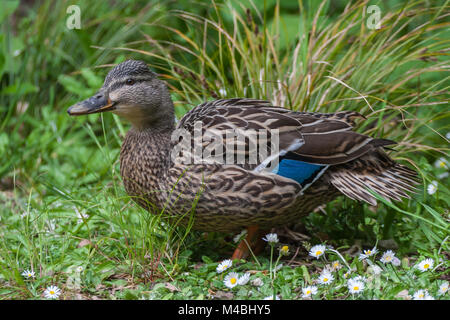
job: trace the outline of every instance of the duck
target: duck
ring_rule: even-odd
[[[152,214],[162,214],[172,225],[180,225],[197,230],[229,233],[247,230],[246,238],[238,244],[232,255],[231,259],[245,259],[253,248],[261,247],[261,236],[268,230],[294,223],[317,208],[341,196],[373,205],[377,204],[374,192],[389,200],[408,199],[418,183],[416,171],[393,160],[386,152],[395,142],[388,139],[375,138],[355,132],[356,121],[367,119],[356,111],[342,111],[333,113],[299,112],[272,105],[269,101],[249,98],[235,98],[206,101],[193,108],[176,122],[174,105],[167,84],[141,60],[126,60],[109,71],[100,90],[91,97],[68,108],[68,115],[77,116],[109,111],[132,123],[120,149],[120,172],[126,192],[136,203]]]

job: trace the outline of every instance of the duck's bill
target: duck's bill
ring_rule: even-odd
[[[108,111],[115,110],[114,102],[108,99],[102,97],[98,98],[94,96],[89,98],[70,107],[67,111],[69,115],[73,116],[90,114]]]

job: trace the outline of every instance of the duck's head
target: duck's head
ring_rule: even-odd
[[[150,70],[144,61],[128,60],[119,64],[110,71],[106,77],[102,88],[93,96],[70,107],[68,110],[69,116],[82,115],[110,111],[130,121],[134,127],[141,129],[150,126],[158,126],[173,123],[174,119],[174,114],[173,105],[165,82],[158,79],[156,74]]]

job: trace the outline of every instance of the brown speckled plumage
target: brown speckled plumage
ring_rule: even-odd
[[[210,231],[235,231],[251,225],[269,228],[296,222],[300,217],[341,195],[374,204],[375,200],[366,188],[371,188],[386,197],[397,200],[408,195],[416,182],[414,171],[391,160],[383,151],[383,147],[394,143],[384,139],[374,139],[352,131],[355,119],[363,117],[355,112],[342,112],[330,114],[295,112],[270,105],[267,101],[247,99],[226,99],[203,103],[189,112],[175,125],[173,119],[173,106],[165,84],[152,73],[145,70],[142,62],[128,61],[111,70],[100,93],[111,98],[116,113],[130,120],[133,126],[127,134],[121,149],[120,160],[121,173],[126,191],[140,205],[153,213],[173,217],[172,223],[193,224],[194,229]],[[194,134],[194,122],[201,122],[203,130],[216,129],[226,142],[225,130],[278,129],[280,150],[289,150],[290,156],[299,161],[321,165],[324,169],[305,182],[300,183],[278,174],[259,170],[262,160],[254,164],[247,161],[252,153],[246,149],[241,153],[247,162],[238,164],[203,163],[185,164],[178,158],[172,158],[171,153],[177,141],[170,137],[176,128]],[[137,75],[142,83],[138,85],[122,86],[117,78],[126,79]],[[142,101],[141,105],[120,99],[122,93],[130,91]],[[211,142],[192,140],[192,145],[200,145],[203,151]],[[132,72],[134,63],[139,66],[139,72]],[[272,136],[262,137],[270,144]]]

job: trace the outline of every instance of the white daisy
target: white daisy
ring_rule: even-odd
[[[341,263],[337,260],[333,262],[332,262],[331,266],[331,270],[333,271],[340,270],[342,267]]]
[[[430,195],[434,194],[437,190],[438,186],[438,182],[434,180],[427,186],[427,191],[429,195]]]
[[[359,255],[359,260],[363,260],[369,257],[377,254],[378,252],[378,251],[375,246],[374,248],[365,250],[362,251],[364,252]]]
[[[447,282],[445,282],[441,284],[438,291],[439,295],[443,295],[447,293],[449,288],[449,283]]]
[[[438,168],[448,169],[449,165],[448,161],[444,158],[442,157],[438,159],[437,159],[434,164],[435,167]]]
[[[326,246],[324,245],[315,245],[310,249],[309,254],[310,256],[318,258],[323,255],[326,249]]]
[[[302,289],[303,294],[302,297],[304,298],[311,297],[313,295],[317,294],[317,290],[318,291],[316,286],[309,286]]]
[[[274,300],[273,297],[273,295],[269,296],[268,296],[263,299],[265,300]],[[275,296],[275,300],[280,300],[280,298],[277,294],[277,296]]]
[[[421,289],[414,293],[413,298],[415,300],[434,300],[434,298],[430,295],[429,295],[428,291],[424,289]]]
[[[365,285],[364,281],[356,278],[352,278],[354,279],[350,279],[347,283],[347,286],[350,293],[354,294],[355,293],[359,293],[363,291],[365,286]]]
[[[401,260],[399,258],[395,257],[394,256],[392,263],[394,266],[400,266],[401,262]]]
[[[250,274],[249,273],[245,273],[243,276],[239,277],[238,282],[239,285],[243,285],[247,284],[250,278]]]
[[[30,278],[34,278],[35,276],[35,272],[30,270],[26,270],[24,271],[23,271],[21,275],[29,279]]]
[[[386,250],[388,251],[384,252],[380,259],[381,262],[385,264],[390,263],[392,263],[395,257],[395,253],[391,250]]]
[[[318,279],[318,282],[321,284],[327,285],[331,283],[334,279],[334,276],[328,270],[324,270],[321,274]]]
[[[221,273],[226,270],[232,266],[232,260],[227,259],[227,260],[222,261],[217,267],[216,269],[217,273]]]
[[[276,233],[271,233],[269,234],[268,234],[263,238],[262,239],[270,244],[274,244],[279,242],[278,237]]]
[[[57,299],[61,293],[61,290],[56,286],[49,286],[44,292],[45,297],[49,299]]]
[[[253,280],[252,279],[251,284],[254,286],[259,287],[263,285],[263,280],[262,282],[261,278],[257,278]]]
[[[434,260],[429,258],[422,261],[417,265],[416,264],[416,268],[423,272],[424,272],[432,268],[434,264]]]
[[[374,274],[374,275],[378,275],[381,274],[382,270],[378,265],[371,265],[373,266],[369,266],[368,271]]]
[[[226,286],[231,289],[237,285],[238,285],[238,279],[239,277],[237,273],[233,272],[231,272],[225,277],[224,282],[225,286]]]
[[[83,266],[79,266],[74,270],[77,270],[75,271],[80,273],[84,270]]]

